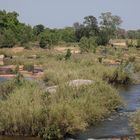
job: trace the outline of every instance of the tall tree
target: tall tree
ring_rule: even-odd
[[[101,20],[100,24],[102,28],[102,29],[106,30],[111,37],[114,36],[115,36],[116,32],[118,28],[122,22],[121,18],[118,16],[114,15],[113,16],[111,12],[106,12],[108,13],[102,13],[100,17],[99,17]]]
[[[97,35],[99,31],[98,24],[96,17],[92,16],[88,16],[84,17],[84,22],[83,23],[84,25],[87,29],[89,33],[89,36],[96,36]]]

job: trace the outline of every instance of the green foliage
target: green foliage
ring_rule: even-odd
[[[58,30],[58,33],[60,37],[60,41],[63,41],[68,43],[71,42],[76,42],[76,40],[74,28],[70,27],[69,27],[62,29]]]
[[[41,36],[39,43],[39,44],[41,48],[45,48],[47,45],[46,37],[45,36]]]
[[[101,30],[98,36],[97,35],[97,40],[96,41],[98,45],[106,46],[109,42],[110,39],[108,33],[107,32],[102,30],[102,32]]]
[[[70,58],[72,54],[70,49],[68,49],[66,55],[65,56],[65,60],[71,59]]]
[[[18,14],[16,12],[12,12],[0,11],[0,28],[1,26],[0,31],[0,47],[13,47],[14,45],[19,43],[22,44],[26,43],[32,40],[33,39],[32,28],[30,26],[26,26],[26,25],[19,22],[17,16],[18,18]]]
[[[134,44],[132,39],[131,41],[127,41],[126,43],[128,48],[134,47]]]
[[[98,57],[99,64],[100,63],[102,63],[103,58],[102,57]]]
[[[33,72],[34,70],[34,65],[30,63],[26,63],[28,64],[24,64],[23,69],[29,71],[29,72]]]
[[[97,44],[96,43],[96,38],[92,37],[89,38],[89,39],[85,37],[81,38],[79,46],[80,46],[81,52],[92,52],[96,53]]]
[[[6,30],[3,31],[5,32],[1,35],[0,33],[0,47],[2,48],[7,47],[5,48],[10,48],[14,46],[16,44],[16,40],[14,32],[10,29]]]
[[[78,88],[70,87],[68,85],[64,85],[59,87],[57,93],[55,94],[44,93],[42,89],[37,85],[39,84],[31,81],[24,81],[24,83],[15,89],[11,91],[6,100],[0,100],[0,133],[2,132],[6,134],[12,135],[16,134],[21,135],[40,136],[45,139],[59,139],[63,138],[67,134],[74,134],[78,130],[84,130],[87,126],[91,124],[95,124],[97,121],[101,120],[112,111],[120,105],[120,99],[116,91],[106,84],[98,81],[95,85],[82,86]]]
[[[137,47],[140,48],[140,38],[137,42]]]
[[[12,93],[15,88],[15,84],[13,79],[12,82],[10,79],[9,81],[1,82],[0,85],[0,100],[3,100],[8,98],[6,97],[10,96],[8,95]]]
[[[103,75],[103,80],[107,81],[108,83],[115,84],[126,84],[131,83],[131,79],[129,73],[127,71],[126,72],[124,68],[120,67],[121,68],[117,68],[113,73],[106,73],[106,71]]]
[[[116,32],[118,28],[122,22],[121,18],[119,16],[113,15],[111,14],[113,13],[107,12],[106,13],[102,13],[100,17],[101,21],[100,24],[102,29],[103,29],[107,32],[110,37],[114,37]]]
[[[33,32],[35,36],[37,36],[44,31],[45,28],[44,25],[40,24],[33,27]]]

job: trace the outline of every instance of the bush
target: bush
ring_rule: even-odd
[[[24,64],[23,69],[27,71],[32,72],[34,71],[34,65],[32,64]]]
[[[99,33],[99,37],[98,35],[96,42],[98,45],[105,46],[108,44],[110,39],[107,33],[108,32],[102,31]]]
[[[13,47],[16,43],[16,40],[15,35],[13,31],[9,29],[10,30],[5,30],[4,34],[0,36],[0,48],[5,48],[3,47],[9,48]]]
[[[40,39],[39,44],[41,48],[45,48],[47,46],[47,42],[45,36],[42,36]]]
[[[1,100],[6,99],[8,98],[6,97],[8,97],[10,93],[12,93],[15,88],[15,84],[13,80],[11,81],[5,81],[0,83],[0,100],[3,99]]]
[[[129,74],[122,68],[118,68],[112,73],[106,73],[106,71],[103,75],[103,80],[107,81],[108,83],[115,84],[127,84],[131,82],[131,79]]]
[[[82,37],[80,41],[79,47],[80,45],[81,52],[92,52],[96,53],[97,44],[96,43],[96,38],[92,37],[89,38],[89,39],[85,37]]]
[[[65,56],[65,60],[71,59],[70,58],[72,54],[70,49],[68,49],[66,55]]]

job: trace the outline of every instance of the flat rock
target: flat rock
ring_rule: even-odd
[[[72,80],[69,82],[68,83],[69,86],[75,86],[76,87],[84,85],[89,85],[94,83],[96,81],[90,80],[76,79],[78,80]]]
[[[51,93],[56,93],[56,89],[57,91],[58,86],[50,86],[52,87],[47,87],[45,91]]]
[[[68,86],[73,87],[78,87],[84,85],[89,85],[94,83],[96,81],[90,80],[76,79],[78,80],[72,80],[69,82],[67,82]],[[58,87],[58,85],[54,86],[51,86],[46,88],[45,91],[51,93],[56,93],[56,91]]]

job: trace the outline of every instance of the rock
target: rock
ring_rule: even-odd
[[[4,55],[0,55],[0,60],[3,60],[4,59]]]
[[[31,55],[26,58],[30,59],[36,59],[38,57],[35,55]]]
[[[56,89],[57,91],[58,86],[50,86],[52,87],[47,87],[45,91],[51,93],[56,93]]]
[[[73,80],[69,82],[68,83],[69,86],[75,86],[76,87],[84,85],[89,85],[94,83],[96,81],[90,80],[76,79],[78,80]]]
[[[94,83],[96,81],[91,80],[87,80],[77,79],[78,80],[73,80],[69,82],[67,82],[68,86],[72,86],[70,87],[74,86],[72,87],[78,87],[84,85],[89,85]],[[46,88],[45,91],[51,93],[56,93],[56,91],[58,87],[57,85],[55,86],[51,86]]]

